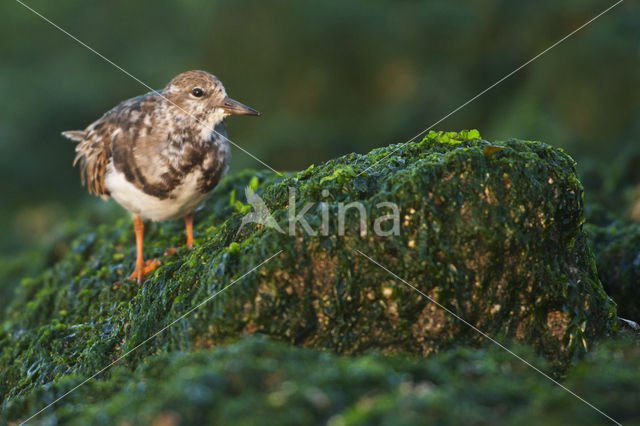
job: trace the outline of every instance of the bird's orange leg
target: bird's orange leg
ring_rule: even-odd
[[[193,214],[194,213],[190,214],[185,217],[186,237],[186,247],[191,249],[194,243],[193,236]]]
[[[185,222],[186,234],[186,248],[192,248],[194,243],[193,234],[193,213],[188,215],[184,217]],[[168,256],[174,254],[179,249],[174,247],[173,248],[169,248],[164,251],[164,256]]]
[[[134,271],[129,277],[130,280],[137,279],[138,285],[141,285],[146,274],[150,273],[160,265],[159,261],[155,259],[144,261],[143,250],[144,228],[144,223],[138,215],[134,215],[133,220],[134,230],[136,238],[137,253],[136,266]]]

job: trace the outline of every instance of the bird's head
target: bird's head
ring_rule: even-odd
[[[204,71],[187,71],[173,78],[161,93],[183,112],[193,116],[210,126],[214,126],[223,120],[226,116],[234,114],[243,115],[261,115],[258,111],[232,99],[228,96],[224,87],[218,78]]]

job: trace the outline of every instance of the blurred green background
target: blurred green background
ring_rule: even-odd
[[[151,2],[113,1],[26,0],[27,4],[154,88],[161,88],[178,72],[200,68],[218,75],[232,97],[263,112],[260,118],[233,117],[227,121],[230,139],[281,171],[300,169],[352,151],[365,152],[379,146],[406,141],[609,6],[614,2],[589,0],[543,1],[484,0],[480,1],[266,1],[250,0],[232,1],[164,0]],[[0,193],[3,205],[0,213],[1,253],[10,253],[47,237],[59,222],[80,217],[88,205],[103,203],[81,188],[78,170],[72,168],[74,144],[60,136],[60,131],[83,128],[119,102],[149,90],[12,0],[0,4]],[[619,191],[619,178],[640,180],[640,160],[635,163],[640,130],[640,91],[638,87],[640,56],[640,4],[627,1],[437,126],[439,130],[479,129],[485,139],[496,140],[514,137],[541,140],[566,149],[579,163],[587,185],[596,191]],[[231,171],[264,167],[235,148]],[[623,163],[627,168],[611,177],[610,170]],[[637,197],[637,193],[626,191],[624,197]],[[106,203],[101,209],[115,209]],[[631,206],[626,217],[633,218]]]

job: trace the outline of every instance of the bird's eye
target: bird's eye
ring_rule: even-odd
[[[201,97],[204,95],[204,91],[201,88],[197,87],[193,89],[191,93],[192,93],[193,96],[197,97]]]

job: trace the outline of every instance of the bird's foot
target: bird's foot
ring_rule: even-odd
[[[173,248],[168,248],[163,252],[163,256],[169,256],[174,254],[181,248],[171,247]],[[185,246],[188,250],[189,249],[193,248],[193,243],[192,244],[188,244]]]
[[[147,259],[144,263],[141,269],[137,268],[131,274],[128,279],[133,280],[137,279],[139,285],[141,285],[144,280],[145,276],[156,269],[162,263],[157,259]]]
[[[173,247],[172,248],[168,248],[163,252],[163,256],[168,256],[172,255],[178,251],[180,249]]]

